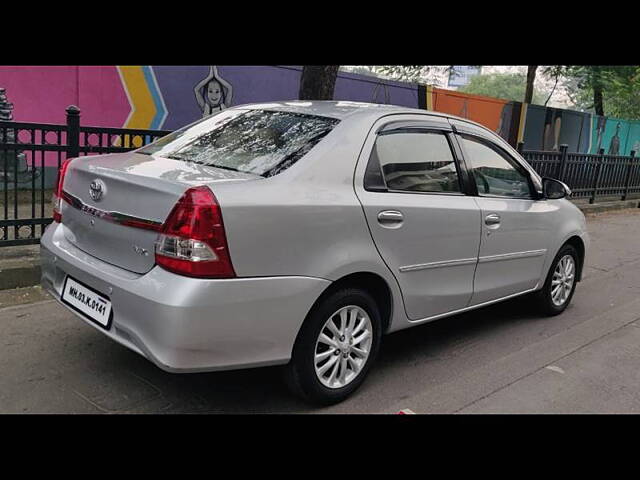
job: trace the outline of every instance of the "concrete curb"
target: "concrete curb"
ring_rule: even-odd
[[[0,248],[0,290],[12,289],[40,284],[40,258],[38,245],[29,245],[31,246],[5,247]]]
[[[586,214],[593,213],[598,213],[625,209],[640,208],[640,200],[636,199],[635,200],[619,201],[606,202],[590,204],[586,203],[582,203],[574,202],[582,212]]]
[[[38,247],[35,246],[24,252],[17,252],[13,254],[3,255],[2,249],[0,249],[0,290],[12,289],[31,286],[39,284],[41,273]],[[640,208],[640,200],[606,202],[593,204],[578,202],[574,202],[586,215],[610,211]],[[7,250],[12,247],[6,247]]]
[[[16,288],[32,286],[40,283],[40,278],[41,274],[40,265],[34,265],[32,264],[19,267],[14,267],[0,270],[0,290],[12,289]]]

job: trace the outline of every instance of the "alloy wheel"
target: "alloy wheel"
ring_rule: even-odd
[[[575,262],[573,256],[569,255],[565,255],[558,262],[554,271],[551,286],[551,298],[554,305],[561,306],[567,301],[571,293],[573,287],[575,276]]]
[[[328,318],[321,330],[315,346],[314,357],[314,364],[317,377],[324,386],[334,389],[341,388],[352,382],[362,370],[368,360],[373,340],[373,332],[371,320],[366,311],[359,306],[349,305],[339,309]]]

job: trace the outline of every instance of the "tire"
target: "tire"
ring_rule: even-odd
[[[381,341],[382,325],[379,309],[374,299],[367,291],[357,288],[345,288],[334,292],[318,302],[309,313],[299,333],[294,346],[290,363],[284,369],[284,380],[292,393],[310,403],[328,405],[341,402],[361,386],[378,353]],[[344,330],[343,342],[338,335],[341,322],[345,319],[352,330]],[[339,348],[325,343],[327,339],[320,340],[321,332]],[[321,374],[316,371],[323,367],[327,370]],[[316,354],[325,357],[316,362]],[[331,320],[334,332],[327,326]],[[358,345],[348,343],[350,337]],[[332,383],[331,377],[335,369],[336,373]],[[362,358],[364,351],[368,351],[366,358]],[[365,330],[370,332],[369,336],[363,335]],[[344,378],[340,378],[344,368]],[[362,330],[356,330],[360,325]],[[353,330],[354,336],[349,335]]]
[[[558,315],[564,311],[570,303],[576,288],[577,280],[577,269],[580,264],[580,258],[575,248],[570,245],[566,244],[559,250],[552,263],[543,287],[540,291],[536,292],[535,297],[540,310],[544,314],[550,316]],[[559,303],[554,300],[553,293],[555,286],[551,284],[554,282],[554,275],[559,264],[566,256],[570,256],[573,261],[573,275],[571,288],[566,297],[555,300],[563,300]]]

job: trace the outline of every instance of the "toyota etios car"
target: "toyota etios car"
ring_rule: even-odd
[[[565,198],[569,188],[554,179],[541,179],[513,148],[495,134],[474,122],[422,110],[348,102],[302,102],[294,101],[231,107],[132,152],[79,158],[63,163],[56,191],[54,221],[42,238],[42,282],[55,298],[98,330],[171,372],[195,372],[284,364],[285,377],[292,390],[312,402],[331,403],[344,399],[361,385],[377,354],[384,334],[535,291],[542,311],[554,316],[568,306],[582,271],[588,241],[583,214]]]

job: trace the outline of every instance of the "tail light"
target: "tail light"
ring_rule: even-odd
[[[56,187],[52,195],[53,215],[53,221],[56,222],[61,223],[62,219],[61,212],[61,206],[63,194],[63,189],[64,179],[68,168],[70,163],[74,159],[66,159],[61,165],[59,169],[56,183]]]
[[[208,187],[201,186],[191,188],[184,193],[172,210],[164,224],[156,243],[155,256],[157,264],[169,271],[187,276],[207,278],[230,278],[236,276],[231,262],[220,207],[214,195]]]

